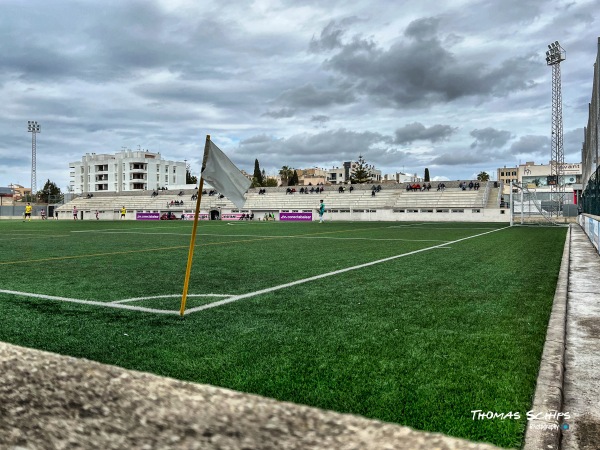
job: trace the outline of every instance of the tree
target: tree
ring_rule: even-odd
[[[276,178],[270,177],[271,178],[266,178],[266,180],[264,186],[267,187],[277,187],[278,183]]]
[[[424,177],[424,182],[430,182],[430,178],[429,169],[427,168],[425,168]]]
[[[490,177],[488,173],[484,171],[481,171],[477,176],[477,180],[480,181],[489,181]]]
[[[294,186],[298,185],[299,181],[299,178],[296,170],[294,170],[292,176],[289,181],[288,184],[288,186]]]
[[[196,185],[198,181],[197,177],[192,175],[191,172],[191,168],[190,164],[187,164],[186,167],[186,184],[192,184]]]
[[[258,159],[255,159],[254,172],[252,182],[252,186],[254,187],[259,186],[263,186],[263,175],[260,169],[259,163]]]
[[[371,181],[371,176],[368,169],[368,166],[361,154],[358,159],[356,167],[353,170],[350,176],[350,180],[352,184],[359,184],[366,183]]]
[[[48,179],[44,186],[42,190],[37,193],[38,200],[43,203],[50,203],[59,202],[62,198],[62,194],[60,188],[53,182]]]
[[[282,181],[282,185],[289,185],[289,182],[293,175],[293,169],[287,166],[283,166],[279,173],[281,177]]]

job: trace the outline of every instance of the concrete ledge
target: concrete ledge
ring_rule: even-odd
[[[279,449],[335,449],[352,450],[387,449],[444,450],[457,449],[492,450],[498,448],[487,444],[470,442],[438,434],[415,431],[410,428],[273,400],[205,385],[192,384],[88,361],[0,343],[0,448],[21,449],[58,449],[75,448],[108,450],[115,449]]]
[[[532,409],[537,414],[552,411],[562,411],[564,374],[567,301],[569,280],[570,251],[572,228],[569,226],[562,257],[560,270],[545,342],[537,380]],[[528,421],[525,436],[524,450],[559,449],[561,438],[560,423],[555,420],[534,419]]]

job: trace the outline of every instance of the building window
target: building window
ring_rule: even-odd
[[[169,184],[168,183],[168,175],[169,174],[165,175],[165,183]]]

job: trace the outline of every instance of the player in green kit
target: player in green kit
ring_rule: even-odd
[[[320,201],[320,205],[318,210],[319,212],[319,223],[323,223],[323,217],[325,210],[325,205],[322,199]]]

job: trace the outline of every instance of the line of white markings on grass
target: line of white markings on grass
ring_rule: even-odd
[[[207,294],[191,294],[187,297],[213,297],[222,296],[227,298],[215,302],[200,306],[186,309],[186,313],[189,314],[200,311],[221,306],[244,299],[261,295],[328,277],[390,261],[400,258],[436,249],[447,249],[449,245],[485,235],[510,228],[511,227],[503,227],[466,237],[425,248],[385,258],[330,272],[325,273],[310,277],[244,294],[237,295]],[[157,296],[132,298],[110,302],[104,302],[92,300],[87,300],[8,290],[0,289],[0,293],[9,294],[19,296],[61,301],[88,305],[121,309],[162,314],[178,315],[180,311],[163,310],[131,305],[126,304],[127,302],[140,301],[161,298],[171,298],[180,297],[180,294],[161,295]]]
[[[380,241],[398,241],[421,242],[448,242],[448,240],[432,239],[416,239],[394,238],[374,238],[352,237],[317,236],[309,235],[269,235],[247,234],[223,234],[201,233],[197,233],[197,236],[220,237],[244,237],[267,238],[287,238],[310,239],[322,239],[345,240],[357,240]],[[159,232],[153,233],[121,231],[117,231],[113,232],[108,232],[103,234],[126,234],[149,235],[172,235],[189,237],[189,234],[177,233]]]

